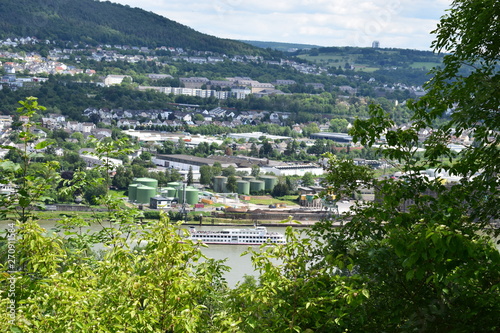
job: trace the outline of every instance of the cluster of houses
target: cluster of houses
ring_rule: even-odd
[[[73,66],[67,65],[56,58],[49,56],[46,58],[35,52],[31,52],[24,54],[15,53],[7,51],[0,50],[0,58],[12,59],[12,61],[4,62],[0,61],[0,65],[6,74],[25,74],[29,75],[52,74],[70,74],[68,75],[83,74],[92,75],[96,74],[96,70],[88,69],[84,70]]]
[[[82,60],[82,52],[90,53],[87,57],[92,60],[109,62],[120,61],[135,63],[143,61],[155,62],[160,66],[167,66],[179,61],[201,64],[212,64],[225,61],[250,63],[254,62],[265,63],[272,65],[291,67],[302,73],[318,75],[327,73],[327,69],[315,64],[299,63],[289,59],[271,60],[266,60],[259,56],[237,55],[230,57],[226,55],[217,55],[207,51],[191,51],[187,52],[181,48],[163,46],[156,49],[170,52],[171,56],[166,63],[162,63],[156,55],[148,47],[135,47],[123,45],[103,45],[96,47],[79,48],[79,46],[68,43],[68,48],[53,47],[48,53],[46,58],[35,52],[21,53],[0,50],[0,58],[12,59],[11,61],[0,64],[8,76],[2,77],[2,83],[9,85],[13,90],[41,82],[42,78],[16,78],[15,74],[19,73],[32,75],[49,74],[62,74],[73,75],[80,74],[95,75],[97,71],[90,69],[83,69],[65,64],[64,61],[72,57],[77,61]],[[152,89],[168,94],[198,96],[203,98],[214,97],[218,99],[237,98],[243,99],[250,94],[260,97],[272,94],[284,94],[275,87],[296,84],[294,80],[277,80],[271,83],[259,82],[247,77],[228,78],[224,80],[211,80],[201,77],[186,77],[179,79],[184,87],[156,87],[146,86],[138,88],[143,90]],[[56,43],[51,41],[41,41],[31,37],[0,40],[0,46],[14,47],[20,44],[30,44],[43,43],[51,45]],[[413,87],[400,84],[393,87],[380,86],[380,89],[389,91],[397,89],[408,90],[418,96],[425,94],[421,87]],[[97,84],[110,85],[121,83],[126,76],[120,75],[110,75],[105,78],[96,78]],[[348,95],[354,95],[358,92],[355,88],[345,85],[337,88]],[[326,89],[322,83],[309,82],[305,84],[319,91]],[[158,78],[172,77],[166,74],[157,74]],[[123,54],[128,50],[139,51],[132,54]]]
[[[70,121],[66,120],[66,117],[60,114],[49,114],[45,117],[42,117],[42,126],[51,130],[62,129],[70,133],[78,132],[83,134],[85,136],[91,135],[99,139],[112,136],[112,130],[105,128],[98,128],[94,123],[90,122],[84,122]]]
[[[122,129],[152,128],[166,126],[170,128],[179,128],[187,126],[195,127],[196,126],[209,125],[222,126],[230,128],[234,128],[241,125],[257,125],[264,122],[279,125],[283,125],[283,121],[290,117],[290,113],[286,112],[275,112],[251,110],[247,111],[236,111],[235,109],[218,107],[210,110],[203,110],[196,105],[188,106],[183,105],[183,111],[161,110],[138,110],[106,109],[87,108],[83,111],[83,115],[90,118],[95,116],[101,122],[107,125],[114,125]],[[303,125],[296,124],[291,130],[301,134]],[[171,106],[179,106],[177,103]]]

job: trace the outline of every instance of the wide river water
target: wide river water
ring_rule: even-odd
[[[241,255],[251,247],[247,245],[214,245],[212,244],[207,247],[202,248],[202,251],[205,256],[215,259],[227,259],[225,264],[231,268],[229,272],[225,273],[224,275],[230,287],[234,287],[238,282],[242,281],[245,275],[252,275],[256,277],[259,275],[254,269],[251,260],[250,254],[243,256]],[[202,226],[196,225],[196,230],[217,230],[231,228],[248,228],[250,227],[240,226],[236,227],[204,225]],[[49,232],[54,227],[55,223],[53,222],[43,221],[39,224]],[[285,233],[286,227],[268,227],[267,228],[269,232],[274,232]],[[96,224],[85,228],[95,232],[101,229],[100,225]],[[0,221],[0,231],[4,231],[7,227],[7,222],[3,221]],[[297,227],[296,230],[301,230],[305,227]],[[257,249],[260,247],[258,246],[252,246],[252,248]],[[497,247],[500,251],[500,244],[497,244]],[[188,228],[190,226],[181,226],[184,228]]]
[[[226,259],[225,265],[229,266],[232,269],[224,275],[230,287],[234,287],[238,282],[242,281],[245,275],[252,275],[256,277],[259,275],[254,269],[251,262],[251,256],[249,255],[242,256],[242,254],[250,248],[248,245],[214,245],[212,244],[207,247],[203,247],[202,251],[205,256],[215,259]],[[204,226],[195,225],[197,230],[216,230],[232,228],[251,228],[246,226],[236,226],[238,227],[202,225]],[[39,224],[49,232],[54,227],[55,223],[50,221],[41,221]],[[269,232],[274,232],[285,233],[286,227],[273,227],[267,227]],[[101,225],[96,224],[81,229],[85,230],[89,230],[93,232],[97,232],[101,229]],[[7,227],[7,222],[3,221],[0,221],[0,231],[4,231]],[[252,248],[257,249],[260,247],[258,246],[253,246]],[[187,228],[190,226],[183,226],[183,228]]]

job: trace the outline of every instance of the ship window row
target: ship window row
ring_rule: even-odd
[[[231,236],[217,235],[203,235],[204,237],[213,238],[231,238]],[[263,237],[261,236],[241,236],[238,238],[253,239],[263,239]],[[272,236],[271,238],[273,238]]]

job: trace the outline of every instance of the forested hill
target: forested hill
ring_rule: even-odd
[[[177,47],[194,50],[207,51],[229,54],[257,54],[263,50],[241,42],[213,37],[196,31],[159,15],[136,8],[113,3],[108,1],[104,2],[88,0],[0,0],[0,38],[21,37],[34,37],[44,40],[50,40],[80,42],[91,45],[104,44],[156,47],[160,46]]]
[[[268,48],[277,50],[285,52],[292,52],[296,50],[301,50],[305,49],[308,50],[314,48],[321,48],[317,45],[307,44],[292,43],[282,42],[256,41],[248,40],[241,40],[241,41],[254,46],[262,48]]]

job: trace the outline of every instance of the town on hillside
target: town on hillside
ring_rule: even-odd
[[[78,170],[90,170],[105,163],[93,150],[91,140],[109,142],[124,137],[128,138],[130,152],[105,160],[113,166],[108,171],[113,179],[108,188],[121,192],[127,204],[154,211],[161,210],[182,213],[184,218],[194,218],[200,213],[220,218],[241,219],[248,221],[279,221],[291,217],[304,223],[316,221],[348,209],[354,201],[374,200],[374,191],[361,188],[349,197],[326,196],[323,180],[327,167],[326,153],[352,158],[355,163],[376,170],[379,177],[396,177],[393,161],[381,160],[374,149],[368,149],[354,142],[348,132],[355,118],[366,114],[369,104],[368,97],[362,95],[367,86],[381,96],[403,90],[407,97],[417,98],[425,93],[421,86],[410,86],[401,82],[383,83],[354,71],[354,66],[346,66],[347,74],[337,74],[329,68],[291,58],[268,60],[258,56],[238,55],[230,57],[210,52],[186,51],[180,48],[162,47],[155,50],[117,45],[82,48],[73,44],[61,49],[49,41],[40,41],[33,38],[0,40],[1,87],[3,94],[38,92],[57,77],[66,79],[55,84],[56,89],[66,87],[71,83],[92,85],[97,89],[125,88],[141,94],[155,94],[169,99],[162,108],[136,109],[123,106],[112,108],[89,105],[70,115],[47,104],[50,111],[37,115],[35,127],[30,129],[38,138],[26,148],[34,153],[37,143],[45,141],[52,143],[39,152],[46,154],[44,160],[56,160],[61,164],[61,173],[70,178]],[[261,66],[305,76],[289,77],[269,77],[266,83],[247,76],[196,76],[196,70],[187,76],[171,70],[177,68],[212,66],[223,63]],[[0,144],[23,149],[23,143],[15,137],[23,125],[33,120],[4,110],[0,118]],[[287,109],[287,103],[300,97],[324,105],[327,100],[335,104],[335,109],[330,105],[326,113],[306,112]],[[117,64],[125,67],[146,65],[165,70],[138,75],[111,73],[104,69]],[[462,132],[449,144],[456,152],[471,144],[470,132]],[[14,51],[19,45],[49,45],[46,55],[35,52]],[[75,205],[75,199],[54,195],[51,207],[70,207]],[[77,207],[84,199],[91,204],[95,195],[105,193],[108,189],[92,189],[78,197]],[[404,110],[405,100],[386,100],[384,106],[391,110]],[[13,150],[1,149],[0,158],[20,161]],[[417,133],[421,143],[433,133],[430,128]],[[2,184],[2,191],[8,193],[16,191],[14,184]],[[266,109],[270,99],[283,105],[278,109]],[[339,84],[325,84],[316,78],[328,78]],[[381,134],[379,147],[386,145],[385,137]],[[396,125],[403,130],[407,124],[401,121]],[[158,56],[157,52],[168,53],[168,57]],[[248,104],[229,105],[235,101]],[[438,175],[453,181],[447,174]],[[293,92],[301,86],[301,93]],[[436,176],[431,169],[429,175]]]

